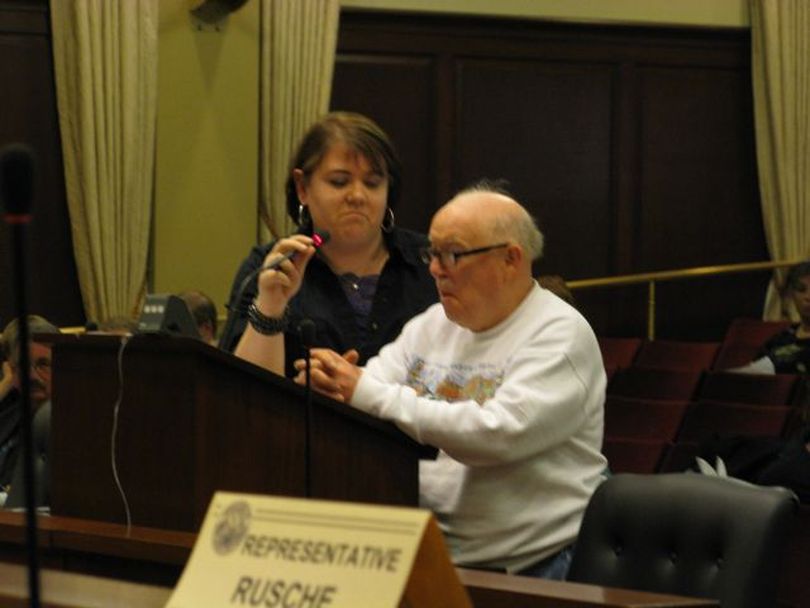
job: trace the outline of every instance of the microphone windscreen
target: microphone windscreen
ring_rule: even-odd
[[[329,242],[331,236],[329,232],[325,230],[317,230],[312,234],[313,244],[316,248],[316,249]]]
[[[10,144],[4,148],[0,156],[0,199],[7,214],[16,215],[30,214],[33,195],[34,167],[34,154],[30,147],[22,144]]]

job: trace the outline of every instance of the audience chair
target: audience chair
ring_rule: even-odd
[[[622,337],[597,337],[605,368],[617,369],[631,366],[642,343],[642,338]]]
[[[626,397],[665,400],[686,401],[691,400],[696,392],[703,372],[697,371],[671,370],[637,367],[617,370],[607,390],[608,394]]]
[[[763,608],[775,604],[780,561],[797,505],[795,494],[783,488],[765,488],[730,479],[687,473],[680,474],[637,475],[625,474],[608,478],[593,494],[585,513],[568,576],[570,581],[646,591],[717,599],[726,608]]]
[[[774,335],[790,326],[790,321],[765,321],[760,319],[738,318],[732,321],[725,335],[716,359],[713,368],[719,370],[743,366],[749,363],[755,358],[766,341]]]
[[[666,441],[660,440],[620,437],[604,437],[603,454],[607,457],[609,470],[613,473],[629,473],[650,474],[656,472],[663,456],[666,452],[668,445]]]
[[[643,342],[634,363],[637,366],[676,370],[703,370],[710,369],[713,365],[720,346],[720,342],[697,342],[658,340]]]
[[[690,402],[686,401],[661,401],[650,399],[637,399],[611,395],[607,395],[604,414],[605,418],[604,433],[606,437],[618,437],[673,441],[677,435],[682,421]]]
[[[696,458],[700,453],[700,447],[698,443],[694,442],[680,442],[676,441],[668,446],[658,466],[657,472],[662,473],[671,473],[697,470]]]
[[[701,401],[694,404],[685,415],[677,438],[678,442],[702,442],[716,435],[724,436],[739,435],[781,437],[795,409],[787,406],[767,406],[707,401]]]
[[[722,344],[712,367],[713,370],[721,371],[744,366],[750,363],[756,359],[761,347],[760,345],[756,345],[741,343],[731,343],[727,344]]]
[[[787,320],[772,321],[750,318],[735,318],[730,324],[723,339],[723,343],[743,343],[754,344],[760,346],[777,333],[789,327],[792,323]]]
[[[709,371],[705,375],[695,398],[702,400],[710,400],[763,405],[789,405],[794,404],[799,392],[800,376],[792,374],[747,374],[718,371]]]

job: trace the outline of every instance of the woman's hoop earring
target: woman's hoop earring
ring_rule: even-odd
[[[395,226],[395,218],[394,213],[391,207],[387,207],[383,221],[381,227],[382,231],[388,233],[392,232]]]
[[[299,204],[298,209],[298,213],[297,222],[299,227],[306,225],[311,223],[311,216],[307,207],[300,203]]]

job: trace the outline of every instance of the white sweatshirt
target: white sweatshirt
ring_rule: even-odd
[[[598,344],[589,324],[576,310],[551,293],[536,285],[516,310],[504,322],[484,332],[471,332],[448,320],[440,303],[408,322],[397,340],[383,348],[365,367],[350,405],[393,423],[414,439],[441,449],[435,461],[422,461],[420,468],[420,504],[436,515],[456,564],[519,570],[552,554],[575,540],[587,502],[601,480],[607,463],[601,452],[606,379]]]

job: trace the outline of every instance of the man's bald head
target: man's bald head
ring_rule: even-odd
[[[479,227],[486,235],[497,241],[512,241],[520,245],[530,261],[536,261],[542,257],[544,242],[544,236],[537,226],[536,221],[523,206],[498,184],[484,180],[457,193],[439,212],[452,205],[467,212],[478,223]]]
[[[532,260],[542,252],[542,236],[531,217],[519,203],[503,192],[477,186],[460,192],[434,215],[429,234],[431,245],[430,271],[436,282],[441,302],[448,317],[463,327],[476,331],[482,331],[492,327],[510,315],[524,298],[534,283],[532,277]]]

